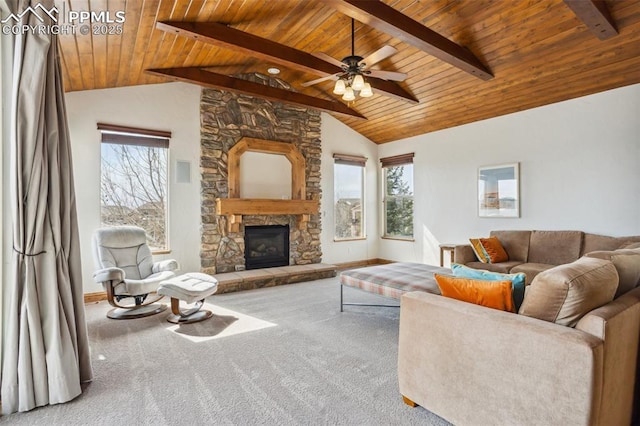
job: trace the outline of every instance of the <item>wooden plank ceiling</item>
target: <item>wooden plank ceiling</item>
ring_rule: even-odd
[[[302,94],[327,101],[341,101],[332,91],[334,82],[330,80],[308,87],[301,84],[328,74],[310,72],[301,67],[285,66],[281,61],[228,46],[220,46],[155,28],[159,21],[218,22],[244,32],[307,53],[323,52],[339,60],[351,54],[351,16],[356,17],[355,54],[365,57],[385,45],[393,46],[399,51],[374,68],[407,73],[407,80],[397,83],[399,91],[417,99],[418,104],[396,96],[384,95],[374,87],[374,97],[358,99],[348,106],[367,119],[336,113],[336,118],[377,143],[383,143],[481,120],[640,82],[640,0],[594,1],[592,10],[577,10],[570,0],[415,0],[383,0],[384,4],[409,17],[456,44],[465,47],[493,77],[480,78],[419,48],[400,33],[375,23],[375,19],[349,9],[351,1],[288,0],[57,0],[56,5],[71,10],[126,11],[122,35],[60,35],[65,89],[75,91],[167,82],[172,79],[144,70],[184,67],[199,67],[223,75],[256,72],[266,74],[269,67],[276,66],[282,70],[278,77]],[[606,15],[605,23],[613,21],[614,31],[601,39],[587,25],[596,26],[603,5]]]

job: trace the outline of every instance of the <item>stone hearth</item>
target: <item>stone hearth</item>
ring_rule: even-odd
[[[230,232],[226,216],[216,216],[216,198],[228,198],[227,156],[230,149],[244,137],[270,140],[294,144],[306,160],[306,200],[320,200],[320,163],[321,151],[320,128],[321,120],[319,111],[212,89],[203,89],[201,96],[201,165],[202,211],[201,267],[203,272],[211,274],[232,272],[244,269],[244,225],[290,225],[290,265],[304,265],[320,263],[322,254],[320,244],[321,220],[319,212],[310,215],[305,229],[298,228],[298,218],[294,215],[244,215],[238,232]],[[286,83],[280,80],[258,74],[248,74],[240,77],[267,85],[290,89]]]

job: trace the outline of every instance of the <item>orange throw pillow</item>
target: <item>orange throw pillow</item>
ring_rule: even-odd
[[[512,284],[510,280],[502,281],[491,281],[471,279],[438,274],[433,274],[443,296],[495,309],[511,312],[515,312],[514,304],[512,294]]]
[[[481,238],[480,241],[485,251],[489,257],[489,263],[495,263],[508,261],[508,255],[504,249],[498,238],[494,237],[488,238]]]
[[[490,263],[490,259],[484,248],[480,239],[479,238],[475,238],[473,239],[469,239],[472,248],[478,260],[483,263]]]

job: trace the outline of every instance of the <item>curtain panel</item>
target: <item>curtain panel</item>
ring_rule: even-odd
[[[13,36],[13,54],[10,65],[12,78],[10,93],[3,93],[3,108],[10,108],[10,140],[2,142],[11,144],[10,163],[11,216],[13,225],[13,249],[11,279],[3,283],[1,392],[2,412],[6,414],[18,411],[27,411],[39,406],[66,402],[82,394],[81,383],[92,379],[92,372],[84,310],[80,252],[70,144],[56,35],[25,31]],[[30,6],[42,5],[50,10],[54,1],[15,1],[1,0],[8,11],[18,16]],[[52,25],[48,16],[44,23],[37,20],[33,13],[23,13],[19,25]]]

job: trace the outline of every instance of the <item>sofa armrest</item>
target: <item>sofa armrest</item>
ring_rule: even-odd
[[[94,281],[97,283],[104,283],[110,281],[115,281],[119,282],[123,281],[125,277],[125,273],[122,269],[115,267],[106,268],[96,271],[93,275]]]
[[[175,271],[179,269],[179,263],[174,259],[168,259],[160,261],[154,262],[152,268],[152,272],[155,273],[166,271]]]
[[[640,330],[640,288],[635,288],[605,305],[593,310],[578,321],[576,329],[584,331],[604,340],[604,350],[607,355],[604,359],[604,367],[605,375],[603,385],[603,395],[615,395],[614,400],[601,410],[600,417],[603,424],[639,424],[631,422],[630,414],[633,410],[633,398],[635,382],[640,379],[638,368],[638,349]]]
[[[460,264],[464,265],[470,262],[477,261],[477,258],[470,244],[466,244],[464,245],[456,245],[454,251],[454,262]]]
[[[589,424],[595,418],[602,385],[603,343],[601,339],[581,331],[528,317],[475,305],[423,292],[411,292],[402,296],[401,303],[398,366],[399,386],[402,395],[429,410],[455,424]]]

